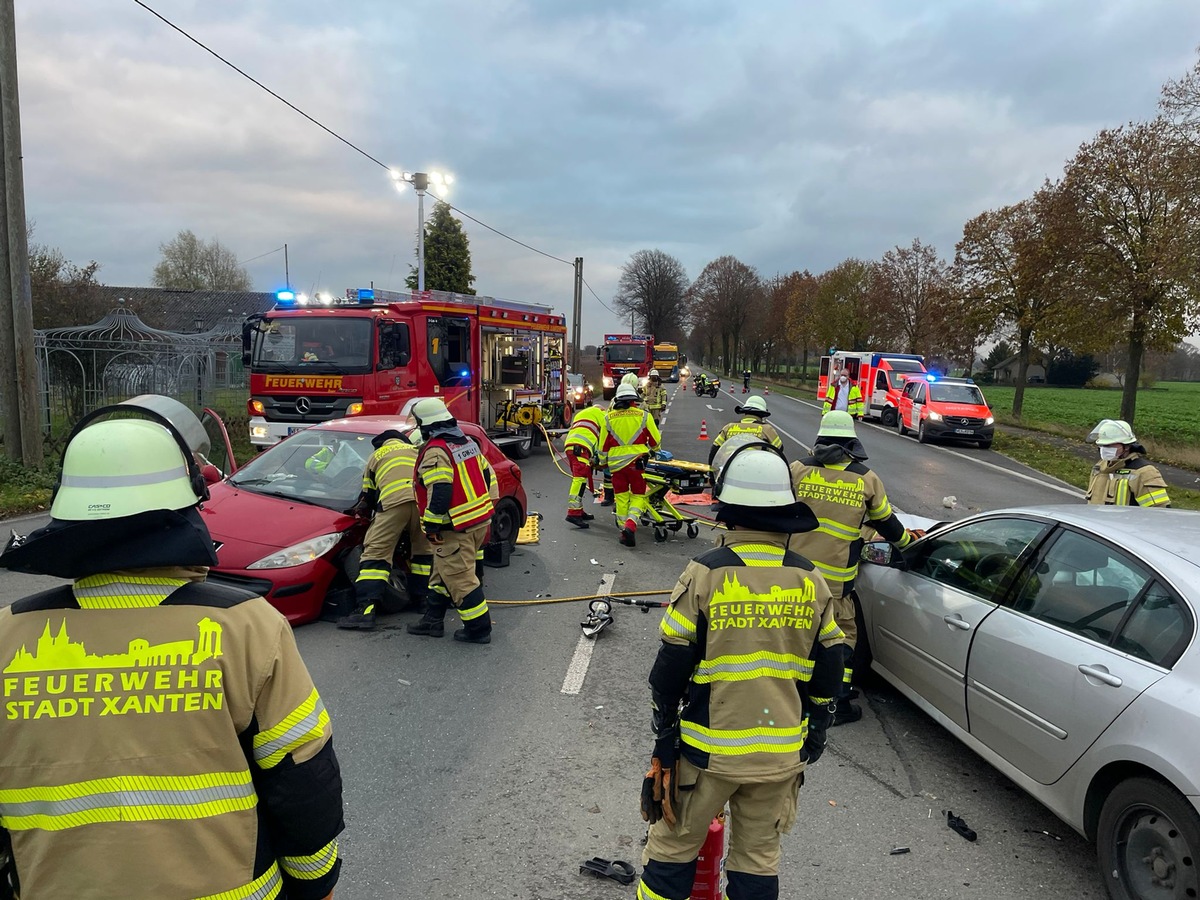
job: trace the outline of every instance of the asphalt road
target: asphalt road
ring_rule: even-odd
[[[647,676],[658,645],[658,615],[616,606],[616,622],[593,642],[580,641],[584,603],[516,607],[494,607],[494,642],[484,647],[410,636],[402,630],[412,614],[390,617],[375,634],[345,633],[323,622],[298,629],[298,642],[331,713],[346,786],[345,866],[337,900],[484,897],[554,900],[632,896],[635,889],[577,874],[580,862],[595,856],[640,862],[643,827],[636,800],[650,749]],[[863,721],[831,731],[829,752],[808,774],[798,823],[784,843],[783,896],[830,898],[1104,898],[1091,846],[946,734],[892,689],[877,685],[866,692]],[[604,584],[614,591],[669,589],[688,558],[708,546],[709,528],[695,542],[679,536],[657,545],[643,529],[637,549],[619,547],[616,530],[598,506],[593,528],[579,532],[562,521],[567,483],[543,450],[522,465],[531,508],[545,513],[539,544],[519,547],[507,569],[487,569],[485,585],[492,600],[587,595]],[[935,518],[957,518],[979,508],[1062,501],[1079,493],[985,450],[926,446],[869,425],[860,433],[896,507]],[[734,416],[739,394],[700,399],[671,385],[672,401],[664,426],[664,445],[680,458],[705,461],[709,444],[696,439],[703,418],[711,435]],[[820,415],[814,405],[775,394],[768,398],[791,457],[814,437]],[[47,579],[0,573],[0,605],[55,581]],[[944,809],[963,817],[980,837],[970,844],[946,827]]]

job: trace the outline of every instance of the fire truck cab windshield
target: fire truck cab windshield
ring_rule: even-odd
[[[646,355],[646,345],[642,343],[631,344],[609,344],[604,347],[608,363],[641,363],[645,361]]]
[[[367,319],[295,318],[267,320],[258,330],[253,350],[252,367],[260,371],[290,371],[294,368],[316,372],[335,371],[343,373],[366,372],[371,369],[371,322]]]

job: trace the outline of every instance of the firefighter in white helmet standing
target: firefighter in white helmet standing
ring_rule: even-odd
[[[862,527],[868,523],[885,539],[902,549],[915,539],[894,514],[880,477],[866,466],[867,452],[857,437],[853,420],[847,411],[832,410],[822,418],[811,456],[792,463],[790,469],[796,499],[808,505],[820,522],[817,529],[790,537],[788,548],[811,560],[825,578],[832,594],[836,621],[845,636],[844,682],[838,696],[833,725],[849,724],[862,717],[862,708],[851,703],[852,656],[857,640],[856,598],[852,592],[862,548]]]
[[[197,455],[203,427],[191,412],[171,398],[148,396],[97,410],[82,419],[68,438],[49,524],[4,549],[0,567],[72,579],[72,583],[25,598],[0,611],[0,653],[8,714],[0,744],[0,822],[10,835],[20,897],[179,900],[201,897],[317,899],[330,897],[340,872],[337,835],[343,830],[342,783],[327,711],[302,661],[287,620],[258,595],[206,582],[206,573],[217,561],[199,506],[209,496]]]
[[[811,562],[787,549],[789,535],[817,527],[816,517],[792,492],[787,462],[770,444],[732,441],[718,457],[714,496],[721,505],[716,517],[725,527],[715,547],[691,560],[681,575],[659,629],[662,641],[650,674],[654,750],[642,791],[642,816],[651,823],[637,896],[641,900],[686,900],[691,896],[698,855],[713,817],[729,803],[733,824],[726,865],[729,899],[777,898],[781,835],[793,827],[805,766],[816,762],[824,751],[832,704],[842,678],[841,633],[834,619],[830,592]]]
[[[600,450],[600,462],[611,474],[617,522],[621,529],[620,544],[631,547],[636,546],[636,530],[645,505],[646,484],[644,476],[645,461],[650,452],[658,448],[661,438],[657,425],[647,411],[639,408],[637,390],[629,385],[622,384],[615,394],[614,400],[606,416],[606,436]]]
[[[1100,458],[1093,467],[1086,496],[1088,504],[1101,505],[1136,505],[1146,507],[1168,507],[1170,503],[1166,483],[1157,467],[1145,458],[1145,449],[1137,440],[1129,424],[1122,420],[1104,419],[1087,435],[1087,441],[1098,445]]]
[[[751,395],[745,403],[736,407],[734,411],[743,417],[740,421],[725,425],[713,439],[709,457],[710,466],[721,446],[728,440],[735,437],[747,437],[767,443],[781,451],[784,443],[778,433],[766,420],[771,414],[763,397],[759,395]]]
[[[464,434],[442,400],[425,397],[414,404],[411,411],[418,424],[423,443],[416,465],[415,489],[423,528],[434,549],[433,571],[428,585],[427,610],[421,621],[407,626],[410,634],[439,637],[444,634],[444,614],[453,604],[464,626],[454,632],[454,640],[479,644],[490,643],[492,629],[490,615],[476,568],[476,554],[484,545],[494,508],[490,485],[495,477],[479,446]]]

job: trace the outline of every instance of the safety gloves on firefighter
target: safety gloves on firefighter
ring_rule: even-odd
[[[816,704],[809,710],[807,735],[801,751],[802,761],[809,765],[816,763],[824,753],[827,742],[827,730],[833,718],[833,703],[827,704]]]
[[[676,825],[676,809],[678,801],[678,764],[677,737],[673,734],[656,740],[650,768],[643,781],[641,796],[641,811],[643,819],[652,825],[662,819],[672,828]]]

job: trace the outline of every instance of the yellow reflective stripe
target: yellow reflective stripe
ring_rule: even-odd
[[[422,473],[420,477],[423,483],[427,485],[437,483],[453,483],[453,469],[448,466],[436,466]]]
[[[1137,498],[1138,504],[1144,506],[1152,506],[1165,505],[1169,503],[1169,497],[1165,489],[1153,489],[1143,494]]]
[[[847,666],[844,670],[843,679],[843,683],[850,684],[852,680],[853,669]]]
[[[421,522],[429,524],[446,525],[451,523],[450,515],[446,514],[435,514],[428,508],[421,518]]]
[[[359,571],[356,581],[363,581],[378,580],[387,581],[391,574],[389,569],[368,569],[364,568]]]
[[[831,621],[821,628],[819,635],[819,640],[827,640],[833,638],[845,638],[845,633],[834,620],[829,620]]]
[[[811,679],[814,664],[812,660],[797,655],[770,651],[758,651],[745,654],[724,655],[701,661],[692,679],[698,683],[710,683],[716,681],[745,681],[763,677],[771,677],[806,681]]]
[[[459,609],[458,612],[461,619],[465,622],[473,620],[486,614],[489,612],[486,600],[475,606],[467,609]]]
[[[410,572],[415,575],[430,575],[432,572],[432,567],[430,564],[410,563]]]
[[[743,729],[717,729],[686,721],[680,723],[681,738],[686,743],[706,752],[721,755],[741,755],[758,752],[781,753],[798,752],[803,746],[807,733],[807,720],[798,725],[790,727],[768,726],[759,726]]]
[[[478,514],[492,509],[492,502],[489,495],[485,493],[476,500],[466,502],[457,506],[453,507],[449,510],[449,515],[452,521],[456,521],[471,518]]]
[[[819,526],[816,530],[834,537],[846,540],[857,540],[861,535],[861,530],[844,524],[834,519],[818,517]]]
[[[885,495],[876,506],[868,509],[868,517],[873,520],[881,520],[886,518],[891,515],[893,511],[890,503]]]
[[[242,771],[179,776],[123,775],[61,785],[0,790],[0,825],[14,831],[34,829],[58,831],[90,824],[130,821],[193,820],[254,808],[257,800],[250,772]]]
[[[151,576],[120,575],[103,573],[78,579],[73,586],[73,593],[81,608],[88,609],[145,608],[157,606],[176,589],[186,584],[188,579]]]
[[[329,722],[329,715],[315,688],[308,697],[282,721],[273,727],[254,736],[253,751],[256,762],[263,768],[271,768],[281,762],[287,754],[322,735]]]
[[[321,877],[331,871],[338,858],[338,841],[335,839],[313,854],[301,856],[281,856],[280,861],[283,870],[288,876],[301,880],[313,880]]]
[[[480,549],[476,550],[475,557],[476,561],[481,561],[484,557],[484,551],[481,547]]]
[[[748,567],[780,567],[786,550],[770,544],[753,543],[737,544],[730,547],[742,560]]]
[[[654,891],[645,885],[644,881],[639,881],[639,883],[636,896],[637,900],[672,900]]]
[[[197,900],[272,900],[280,895],[282,888],[282,878],[278,865],[273,861],[267,871],[250,883],[241,887],[205,896]]]
[[[672,606],[667,610],[660,624],[660,633],[664,636],[684,638],[690,642],[696,642],[696,624],[690,621]]]
[[[817,561],[813,561],[815,568],[822,574],[826,581],[845,582],[852,580],[856,574],[858,566],[842,567],[831,566]]]

